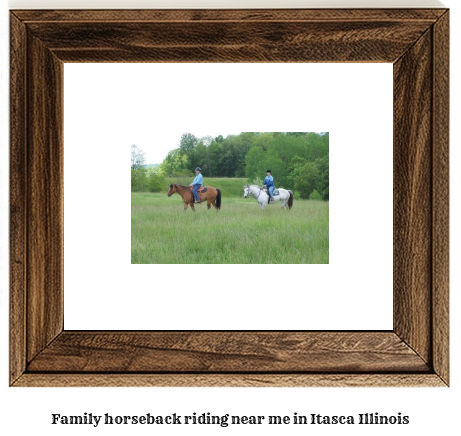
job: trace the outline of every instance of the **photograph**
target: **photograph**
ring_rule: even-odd
[[[131,264],[191,263],[252,264],[329,264],[329,132],[246,132],[215,136],[209,135],[202,136],[188,132],[177,136],[177,146],[169,151],[161,162],[147,162],[146,150],[131,144]],[[154,135],[150,147],[157,147]],[[169,144],[165,138],[161,144]],[[174,145],[174,134],[170,140]]]

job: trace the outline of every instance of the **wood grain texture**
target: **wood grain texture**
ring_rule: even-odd
[[[139,372],[201,372],[205,373],[285,372],[429,372],[430,368],[394,333],[338,332],[220,332],[110,332],[104,333],[64,332],[29,364],[28,371],[33,372]]]
[[[350,386],[447,386],[448,379],[448,204],[445,198],[448,194],[448,14],[445,9],[415,10],[345,10],[115,11],[12,11],[11,66],[11,240],[11,385],[18,386]],[[63,121],[62,62],[394,62],[394,332],[63,332]]]
[[[98,387],[146,387],[150,386],[161,387],[188,387],[192,386],[199,387],[365,387],[444,387],[445,385],[437,375],[433,374],[359,374],[355,373],[333,374],[138,374],[134,375],[130,374],[109,373],[97,374],[55,374],[27,373],[13,385],[17,387],[83,387],[87,386]]]
[[[183,22],[131,23],[94,23],[89,31],[87,23],[64,22],[60,23],[32,23],[27,26],[58,58],[65,62],[166,62],[307,62],[342,62],[346,61],[363,62],[394,62],[410,44],[427,30],[427,21],[414,21],[409,24],[401,22],[333,21],[259,22],[255,21],[207,22],[193,21],[185,28]]]
[[[449,12],[447,11],[437,22],[434,27],[434,52],[433,127],[433,151],[432,155],[433,163],[433,268],[432,272],[433,284],[433,293],[432,297],[433,315],[432,321],[433,329],[433,367],[442,379],[449,383],[449,55]]]
[[[407,341],[426,362],[431,361],[431,314],[432,266],[432,176],[431,172],[432,158],[432,96],[430,91],[432,82],[432,34],[428,30],[405,54],[394,66],[394,330],[403,340]]]
[[[26,36],[25,27],[16,17],[12,16],[10,22],[10,51],[11,55],[10,84],[12,91],[10,98],[10,235],[10,373],[10,383],[14,382],[25,370],[27,361],[26,352],[26,301],[27,241],[27,206],[25,202],[27,185],[26,180],[27,125],[26,118],[26,65],[24,61],[26,50]]]
[[[27,41],[28,61],[27,115],[28,139],[27,164],[25,169],[27,176],[27,194],[26,198],[28,215],[27,248],[28,281],[27,286],[27,327],[28,331],[27,356],[29,361],[46,346],[63,328],[63,207],[63,82],[62,78],[63,68],[62,64],[36,37],[29,35]]]

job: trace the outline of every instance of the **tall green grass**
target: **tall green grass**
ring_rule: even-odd
[[[132,193],[131,200],[131,264],[193,263],[250,264],[322,264],[329,263],[329,203],[321,201],[307,201],[295,200],[293,210],[282,210],[279,203],[267,206],[262,212],[254,198],[242,199],[244,185],[240,182],[240,194],[232,196],[223,195],[222,209],[218,212],[213,208],[208,211],[205,204],[196,205],[196,214],[189,209],[184,213],[181,198],[177,193],[168,198],[166,194]]]

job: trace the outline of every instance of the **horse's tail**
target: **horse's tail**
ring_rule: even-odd
[[[220,189],[216,189],[217,193],[216,201],[216,205],[217,209],[220,209],[221,207],[221,193]]]
[[[292,191],[288,191],[290,195],[288,202],[288,208],[291,209],[293,205],[293,195]]]

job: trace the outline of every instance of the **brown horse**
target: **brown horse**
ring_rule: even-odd
[[[172,194],[177,193],[182,197],[184,204],[184,211],[186,211],[189,204],[192,209],[195,213],[194,204],[194,197],[191,188],[187,186],[176,184],[171,184],[167,195],[169,198]],[[207,201],[207,209],[209,210],[212,204],[218,211],[221,206],[221,192],[219,189],[208,186],[206,192],[198,192],[199,197],[201,202]]]

